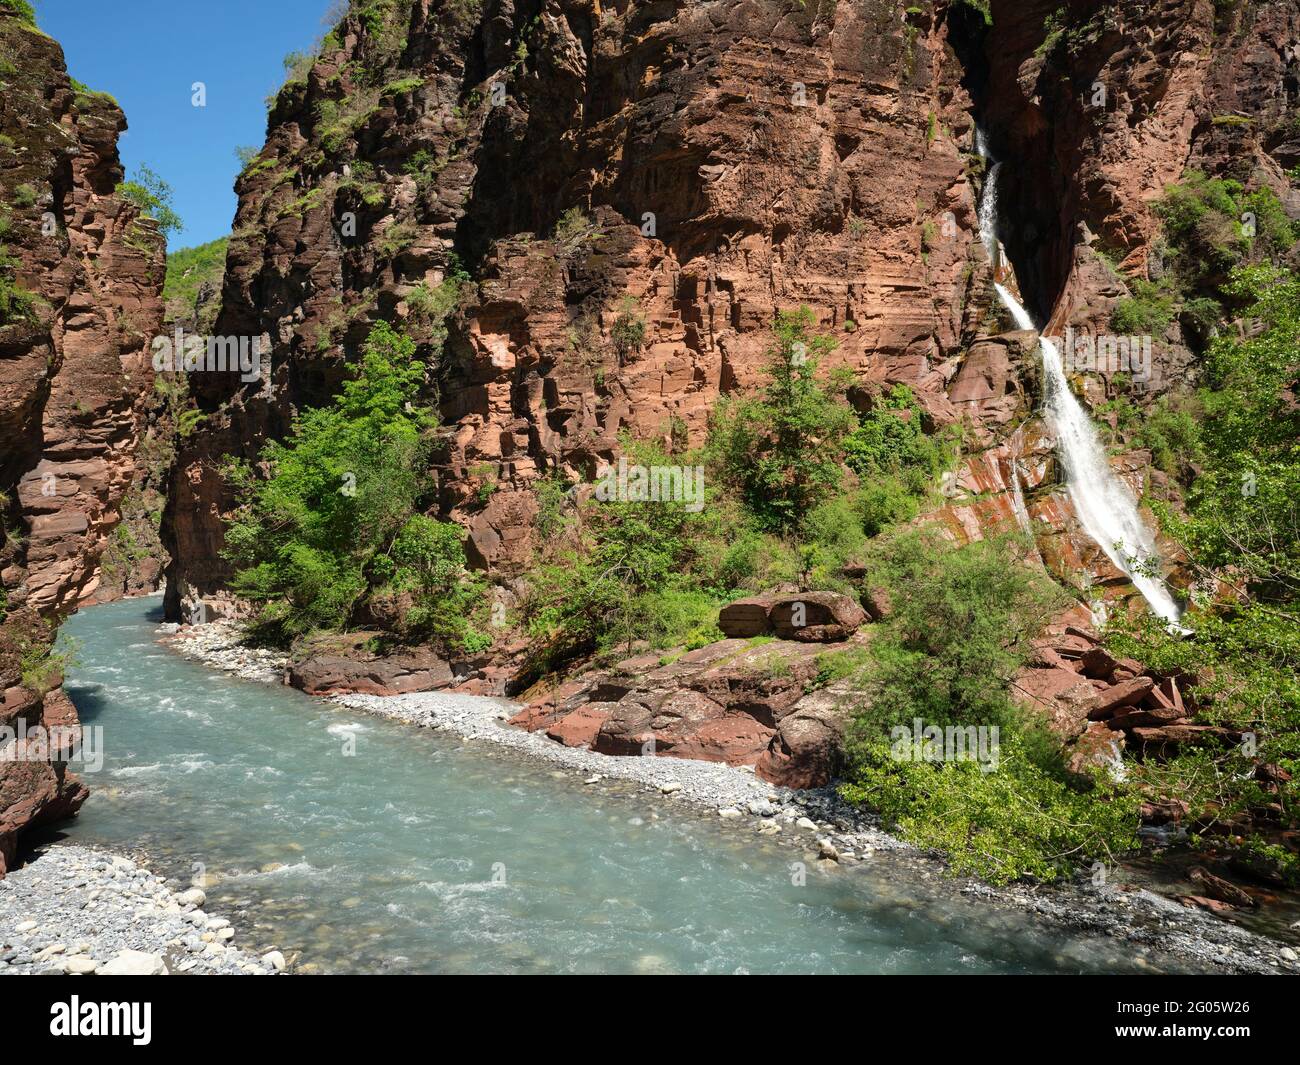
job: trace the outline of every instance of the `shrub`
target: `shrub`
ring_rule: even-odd
[[[896,759],[890,745],[879,741],[855,750],[853,777],[840,788],[845,799],[877,809],[889,825],[914,845],[943,853],[953,874],[975,875],[997,884],[1029,877],[1050,882],[1089,862],[1107,859],[1137,846],[1138,802],[1098,777],[1095,790],[1078,792],[1036,764],[1015,736],[1001,740],[997,768],[989,773],[976,761],[925,762]]]
[[[33,29],[37,28],[37,21],[35,11],[29,0],[0,0],[0,7],[16,15],[20,21]]]
[[[157,221],[159,229],[163,234],[181,230],[184,223],[172,208],[173,192],[171,186],[145,164],[141,164],[137,169],[135,180],[121,183],[116,191],[119,196],[136,205],[144,215]]]
[[[847,383],[843,374],[832,374],[825,383],[815,377],[819,360],[835,348],[834,338],[811,333],[815,318],[805,306],[796,312],[780,312],[774,327],[776,343],[769,353],[766,371],[769,381],[757,397],[725,397],[714,410],[708,447],[711,465],[723,481],[736,488],[761,528],[791,536],[802,519],[841,487],[844,440],[854,426],[854,416],[842,397]]]
[[[240,505],[226,527],[227,556],[237,565],[233,590],[261,607],[255,630],[264,639],[279,642],[317,628],[344,628],[369,587],[368,566],[406,527],[428,484],[423,470],[427,448],[424,433],[433,424],[432,414],[417,404],[425,368],[414,359],[415,344],[381,321],[370,332],[361,364],[331,406],[306,410],[297,417],[286,441],[268,443],[260,456],[272,473],[260,481],[247,466],[232,464],[227,471]]]
[[[1014,539],[988,540],[957,548],[931,529],[910,530],[875,545],[867,583],[889,590],[894,612],[873,643],[875,658],[868,678],[872,696],[857,716],[855,729],[867,739],[880,738],[896,725],[909,725],[916,717],[935,725],[994,725],[1017,728],[1022,717],[1008,695],[1010,682],[1030,653],[1030,642],[1065,603],[1064,595],[1038,572],[1022,563],[1023,547]]]
[[[24,288],[17,280],[17,271],[21,264],[18,259],[11,254],[5,245],[0,244],[0,327],[17,321],[29,319],[35,310],[36,295]]]
[[[490,645],[492,640],[473,623],[472,617],[485,606],[483,579],[469,575],[464,548],[465,531],[456,524],[439,522],[420,513],[410,517],[395,537],[387,552],[375,557],[370,566],[371,581],[375,586],[375,594],[381,596],[390,591],[414,593],[414,602],[401,621],[406,636],[439,639],[459,651],[474,653]]]

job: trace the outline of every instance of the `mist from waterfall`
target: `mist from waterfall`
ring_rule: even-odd
[[[1057,450],[1065,470],[1067,490],[1082,527],[1120,570],[1126,574],[1157,615],[1174,625],[1178,623],[1182,611],[1163,581],[1152,574],[1159,562],[1154,535],[1140,516],[1137,497],[1115,473],[1087,411],[1069,387],[1057,341],[1039,334],[1039,344],[1045,380],[1045,409],[1057,439]],[[983,132],[977,129],[976,149],[990,166],[979,206],[980,235],[996,271],[1001,259],[1001,245],[998,236],[999,207],[998,182],[1002,164],[991,159]],[[1007,287],[995,281],[995,290],[1019,329],[1040,332],[1031,315]]]

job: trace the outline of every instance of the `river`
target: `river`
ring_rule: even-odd
[[[887,854],[829,873],[810,863],[801,884],[798,850],[645,792],[584,788],[580,776],[457,739],[354,712],[288,689],[234,678],[189,661],[158,643],[159,598],[92,607],[69,619],[64,631],[81,645],[66,685],[87,726],[100,726],[107,755],[102,770],[86,775],[94,795],[62,833],[76,843],[143,852],[160,872],[187,879],[197,870],[208,875],[208,910],[233,918],[245,947],[298,953],[305,971],[472,973],[1008,973],[1130,971],[1134,948],[1103,938],[1074,938],[1026,913],[967,899],[949,882]]]

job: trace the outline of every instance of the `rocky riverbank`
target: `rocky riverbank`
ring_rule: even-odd
[[[864,862],[905,862],[927,876],[941,874],[943,865],[880,829],[870,816],[840,800],[832,787],[797,791],[764,783],[749,768],[666,757],[619,757],[559,744],[507,724],[519,706],[511,701],[436,692],[390,696],[352,695],[330,697],[343,706],[499,747],[555,765],[557,773],[577,773],[588,787],[634,786],[656,794],[661,801],[709,811],[736,828],[783,841],[827,871]],[[1141,877],[1119,868],[1100,887],[1087,879],[1061,886],[995,888],[973,880],[954,879],[952,889],[997,905],[1032,912],[1067,931],[1115,938],[1132,944],[1137,957],[1150,957],[1153,965],[1223,973],[1300,973],[1300,960],[1294,948],[1174,901],[1143,885]],[[182,655],[246,679],[282,684],[287,660],[271,652],[241,646],[236,624],[223,621],[170,634],[169,644]]]
[[[229,920],[206,913],[204,892],[197,888],[175,890],[162,879],[130,858],[73,845],[52,844],[0,882],[0,975],[49,974],[88,975],[270,975],[284,970],[285,958],[276,950],[257,958],[234,945],[238,933]]]

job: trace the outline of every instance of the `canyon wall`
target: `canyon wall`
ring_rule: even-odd
[[[263,152],[243,175],[217,333],[267,337],[272,355],[264,381],[241,385],[233,375],[193,375],[202,423],[181,445],[165,527],[173,555],[168,606],[174,616],[201,597],[219,608],[225,578],[220,518],[230,503],[218,470],[220,456],[253,454],[265,439],[283,435],[296,408],[329,399],[373,320],[397,317],[418,337],[425,322],[415,297],[444,282],[457,256],[479,280],[464,291],[435,371],[445,444],[439,466],[442,512],[468,526],[473,561],[508,576],[526,561],[533,545],[534,485],[549,470],[585,477],[617,453],[619,432],[699,443],[717,396],[756,381],[776,309],[808,304],[841,341],[837,358],[866,379],[908,381],[951,417],[942,393],[981,314],[970,258],[978,255],[969,147],[972,107],[943,22],[893,2],[599,4],[590,0],[470,4],[423,0],[380,5],[392,20],[376,31],[354,13],[335,30],[311,72],[280,92]],[[619,343],[616,328],[624,314],[645,324],[635,343]],[[478,488],[488,478],[496,486],[482,505]]]
[[[59,620],[95,594],[99,581],[99,558],[119,517],[118,504],[135,473],[134,462],[144,400],[153,382],[147,343],[161,327],[164,244],[155,224],[114,192],[123,176],[116,144],[127,123],[114,101],[70,82],[60,46],[14,13],[0,9],[0,242],[5,300],[0,309],[0,505],[3,515],[0,549],[0,728],[78,727],[76,710],[61,689],[57,662],[44,658]],[[66,743],[44,755],[34,742],[8,748],[0,765],[0,875],[14,856],[19,834],[25,827],[75,813],[88,791],[68,769]]]
[[[170,552],[168,614],[179,618],[197,603],[228,610],[221,518],[232,505],[219,466],[285,434],[295,411],[330,398],[375,319],[394,319],[423,342],[441,415],[440,514],[468,527],[472,561],[507,582],[534,549],[537,479],[557,469],[573,480],[618,457],[620,433],[698,444],[718,396],[756,383],[775,311],[807,304],[840,344],[834,360],[853,369],[860,404],[882,383],[910,384],[934,425],[966,421],[969,453],[940,517],[956,539],[1021,524],[1033,531],[1043,562],[1066,583],[1129,599],[1133,588],[1081,529],[1062,486],[1050,428],[1035,414],[1041,386],[1036,348],[998,312],[975,208],[985,168],[974,141],[978,114],[995,156],[1012,162],[1003,196],[1015,220],[1004,237],[1027,301],[1043,320],[1103,331],[1130,278],[1146,275],[1156,223],[1151,204],[1189,165],[1269,185],[1297,208],[1284,168],[1295,164],[1296,2],[1216,5],[1207,0],[1104,4],[1090,0],[991,0],[991,27],[974,2],[910,6],[888,0],[601,3],[596,0],[376,0],[352,6],[309,70],[299,70],[274,101],[265,148],[242,176],[217,333],[264,338],[270,355],[259,382],[224,374],[194,374],[195,430],[181,441],[163,533]],[[1194,378],[1195,356],[1176,321],[1157,343],[1157,394]],[[1141,493],[1161,478],[1143,451],[1115,455],[1118,471]],[[462,263],[476,280],[461,285],[446,323],[430,310],[431,297]],[[1093,404],[1112,394],[1104,372],[1077,384]]]

